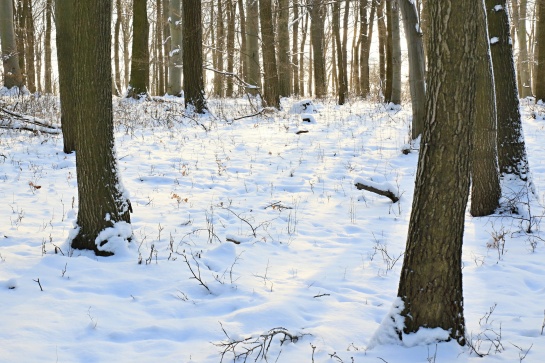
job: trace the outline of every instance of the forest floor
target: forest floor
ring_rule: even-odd
[[[389,342],[386,331],[374,335],[395,302],[412,201],[419,145],[409,145],[410,108],[387,108],[380,103],[354,102],[338,107],[332,101],[316,102],[316,112],[291,109],[296,100],[283,99],[284,111],[239,119],[254,112],[246,99],[210,100],[211,114],[200,117],[184,115],[180,101],[169,98],[154,102],[114,101],[116,146],[121,178],[132,202],[133,241],[121,245],[114,257],[96,257],[91,253],[71,250],[66,242],[76,220],[78,205],[75,156],[62,153],[62,135],[0,128],[0,361],[5,362],[218,362],[245,361],[298,362],[543,362],[545,358],[545,236],[539,233],[545,194],[545,124],[542,108],[523,101],[523,124],[537,198],[529,203],[519,203],[520,214],[473,218],[467,213],[463,253],[465,319],[470,346],[462,347],[453,342],[432,344],[434,333],[408,338],[405,345],[391,343],[374,346],[373,341]],[[19,112],[59,123],[58,99],[43,97],[36,99],[3,99]],[[354,188],[354,179],[390,186],[401,198],[397,204],[382,196]]]

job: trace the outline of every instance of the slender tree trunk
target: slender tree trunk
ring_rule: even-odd
[[[418,15],[414,3],[410,0],[399,0],[400,4],[408,50],[409,68],[409,79],[412,109],[412,138],[415,139],[423,132],[425,113],[425,100],[426,96],[425,83],[425,62],[422,35],[418,19]]]
[[[401,76],[402,54],[401,51],[400,30],[399,7],[399,0],[391,0],[392,9],[391,16],[392,25],[391,29],[392,35],[392,88],[390,102],[397,104],[401,104],[401,89],[402,85]]]
[[[4,87],[10,89],[14,87],[22,88],[23,84],[23,78],[19,64],[19,60],[15,35],[13,9],[13,3],[10,1],[0,1],[0,40],[2,48],[3,72],[4,77],[3,82]]]
[[[169,73],[170,61],[169,54],[171,41],[170,28],[169,18],[170,6],[170,0],[163,0],[162,8],[163,14],[163,71],[164,77],[165,93],[168,94],[169,77]]]
[[[476,77],[476,95],[475,104],[480,106],[475,108],[474,141],[472,160],[471,206],[470,210],[471,216],[485,216],[493,213],[499,205],[499,199],[501,194],[497,153],[497,116],[496,112],[494,79],[487,26],[487,22],[484,4],[484,0],[481,0],[483,6],[476,6],[477,14],[477,37],[476,50],[477,54]]]
[[[73,58],[74,92],[78,101],[76,109],[76,122],[77,142],[76,165],[78,184],[78,195],[79,205],[77,221],[79,231],[71,242],[72,248],[94,250],[96,254],[105,256],[115,254],[119,242],[102,241],[98,239],[99,233],[119,222],[130,223],[130,204],[121,190],[114,151],[113,112],[111,97],[111,0],[96,0],[94,1],[77,1],[73,2],[75,16],[71,21],[77,24],[74,34],[73,47],[78,50],[72,53]],[[130,240],[132,232],[128,231],[123,237]],[[59,2],[68,3],[68,1],[60,0]]]
[[[464,216],[468,199],[470,180],[470,162],[472,139],[472,122],[474,115],[475,69],[476,16],[474,9],[474,0],[442,0],[429,3],[430,19],[429,77],[426,105],[427,110],[426,123],[421,144],[412,210],[410,220],[407,244],[399,285],[398,296],[403,302],[401,315],[405,318],[403,333],[408,334],[418,331],[422,327],[443,329],[448,332],[450,338],[465,345],[465,332],[462,285],[462,243],[464,227]]]
[[[270,107],[274,107],[280,110],[280,99],[278,79],[277,66],[275,54],[275,46],[274,33],[272,19],[272,7],[271,0],[259,0],[259,10],[261,26],[261,32],[263,59],[264,71],[264,89],[263,100],[265,104]]]
[[[62,0],[56,0],[55,5],[56,33],[56,40],[59,78],[59,85],[61,109],[61,122],[63,134],[63,139],[64,145],[62,150],[66,153],[70,153],[76,150],[76,112],[78,101],[75,94],[75,86],[74,82],[75,76],[73,72],[76,69],[74,64],[72,55],[75,51],[74,41],[75,23],[73,2]]]
[[[239,15],[240,29],[240,48],[239,57],[241,65],[241,75],[243,79],[247,79],[248,69],[247,59],[247,55],[246,32],[247,32],[246,27],[246,16],[244,8],[244,0],[238,0]],[[242,94],[246,93],[246,88],[241,87]]]
[[[122,91],[121,80],[120,55],[119,56],[120,48],[120,38],[122,15],[121,0],[116,0],[116,19],[114,27],[114,82],[116,90],[116,95],[121,95]]]
[[[536,99],[545,102],[545,0],[536,0],[536,12],[537,16],[536,25],[536,34],[535,57],[536,64],[535,69],[535,91]]]
[[[51,94],[53,90],[52,85],[52,81],[51,77],[52,73],[52,66],[51,55],[52,57],[51,48],[51,30],[52,26],[51,22],[52,14],[52,0],[46,0],[45,17],[45,30],[44,47],[45,57],[44,64],[45,68],[44,79],[44,90],[46,94]]]
[[[183,30],[183,77],[186,107],[191,105],[197,113],[204,113],[207,108],[204,93],[203,67],[202,48],[202,12],[200,0],[182,0]]]
[[[171,35],[170,42],[169,65],[169,72],[167,90],[167,94],[175,96],[181,96],[182,92],[182,59],[183,49],[182,45],[183,39],[182,34],[181,7],[180,0],[170,0],[169,4],[170,34]]]
[[[227,0],[227,25],[228,23],[227,32],[227,73],[234,73],[235,36],[235,16],[236,8],[232,0]],[[226,82],[227,80],[226,95],[228,97],[234,97],[234,86],[232,77],[227,77]]]
[[[531,79],[529,67],[530,63],[528,55],[527,40],[527,30],[526,26],[527,16],[527,0],[520,0],[520,6],[517,0],[513,0],[513,8],[514,10],[518,8],[517,34],[519,53],[518,59],[519,65],[519,74],[521,86],[520,97],[525,98],[532,95]]]
[[[299,86],[301,94],[305,96],[305,88],[304,84],[305,78],[305,46],[307,37],[309,20],[309,13],[307,10],[304,22],[302,22],[302,37],[300,46],[299,59],[299,70],[300,68],[299,77],[299,81],[300,85]],[[311,71],[311,63],[309,59],[309,65],[308,67]],[[309,80],[313,77],[309,71],[309,73]],[[309,86],[308,92],[311,93],[311,89]],[[312,53],[311,51],[309,55]]]
[[[292,60],[291,58],[292,66],[292,73],[293,94],[298,97],[301,94],[299,80],[299,75],[300,73],[298,52],[299,36],[299,25],[301,22],[299,18],[299,0],[293,0],[293,15],[292,30],[293,28],[292,36],[293,34],[292,43]]]
[[[311,33],[313,53],[313,65],[315,94],[316,98],[324,98],[327,94],[326,74],[325,65],[325,60],[324,41],[325,35],[324,31],[325,21],[325,7],[323,4],[323,0],[310,0],[311,12],[310,10],[311,22]]]
[[[19,67],[21,71],[23,79],[23,84],[27,84],[27,71],[25,45],[26,47],[26,18],[23,10],[24,0],[17,0],[17,7],[12,9],[16,10],[15,19],[17,24],[15,28],[16,34],[16,38],[17,50],[19,61]]]
[[[24,48],[25,50],[26,67],[27,81],[27,86],[28,90],[32,93],[36,93],[36,81],[35,58],[34,46],[35,42],[34,30],[34,23],[32,11],[32,4],[31,0],[24,0],[23,9],[23,15],[25,18],[25,41],[26,43]],[[10,0],[3,0],[8,1]]]
[[[511,42],[510,38],[508,13],[506,13],[507,5],[506,0],[486,0],[489,36],[491,40],[491,49],[496,95],[496,102],[498,122],[498,158],[500,171],[502,175],[511,174],[516,175],[522,180],[527,180],[529,171],[522,129],[519,107],[519,102]]]
[[[132,54],[131,71],[129,84],[128,97],[139,98],[147,94],[149,86],[149,70],[150,66],[149,59],[149,47],[148,43],[149,37],[149,26],[147,16],[147,0],[133,0],[133,31]]]
[[[393,64],[393,39],[392,34],[393,0],[384,0],[385,4],[386,32],[385,42],[386,66],[386,77],[384,95],[384,101],[388,103],[391,102],[392,90]]]
[[[360,69],[361,95],[366,98],[370,93],[370,73],[369,64],[370,48],[372,40],[374,17],[375,19],[376,5],[376,0],[371,0],[371,7],[369,21],[367,18],[367,10],[368,0],[364,0],[360,10],[361,28],[360,36],[362,40],[360,52]]]
[[[158,95],[164,95],[166,90],[165,87],[165,79],[163,69],[164,59],[162,49],[164,49],[162,45],[164,36],[163,35],[163,13],[162,6],[163,0],[156,0],[156,45],[157,61],[158,83]]]
[[[289,0],[278,0],[278,10],[277,14],[278,18],[278,29],[276,29],[278,49],[278,63],[279,89],[280,95],[285,97],[290,96],[292,92],[291,87],[291,68],[289,54],[290,50],[289,31],[288,27],[289,19]]]
[[[333,44],[336,45],[336,53],[338,69],[338,80],[337,78],[338,85],[337,89],[338,99],[337,103],[342,106],[346,101],[347,89],[346,74],[346,70],[344,66],[343,51],[340,32],[340,4],[338,1],[333,4],[332,24],[333,30],[334,40]],[[336,71],[332,73],[335,75]]]
[[[217,0],[216,27],[216,42],[215,46],[216,68],[220,72],[224,72],[224,67],[223,65],[224,61],[223,54],[225,50],[225,38],[222,0]],[[219,97],[224,97],[224,84],[223,86],[224,76],[219,73],[214,73],[214,94]]]
[[[386,0],[375,0],[378,2],[377,7],[377,22],[379,50],[379,85],[382,95],[384,96],[386,89],[386,64],[387,32],[386,28],[385,21],[384,7]]]
[[[130,68],[131,62],[130,57],[129,46],[132,35],[131,29],[130,25],[132,16],[128,14],[132,14],[132,10],[129,6],[132,2],[128,3],[123,3],[123,6],[125,6],[124,16],[122,18],[123,47],[124,76],[123,79],[123,88],[127,88],[129,84],[130,72]]]
[[[247,28],[246,39],[247,51],[246,49],[248,73],[246,80],[249,83],[261,87],[260,63],[259,46],[259,13],[258,0],[246,0],[247,12],[247,19],[246,24]],[[257,92],[249,88],[248,92],[255,95]]]

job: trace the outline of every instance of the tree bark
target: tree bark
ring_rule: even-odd
[[[310,0],[309,3],[311,7],[310,13],[311,19],[311,32],[313,56],[313,68],[314,78],[315,98],[324,98],[327,94],[326,74],[325,63],[324,41],[325,35],[324,31],[325,23],[325,7],[323,4],[323,0]]]
[[[332,22],[333,34],[336,46],[337,67],[338,71],[338,76],[337,80],[338,84],[337,91],[338,97],[337,104],[342,105],[346,102],[347,90],[347,86],[346,69],[344,66],[343,49],[340,32],[340,4],[338,1],[333,4]]]
[[[292,66],[292,71],[291,73],[292,77],[293,93],[295,96],[299,96],[301,92],[300,90],[299,77],[300,68],[299,67],[298,47],[299,41],[299,27],[300,23],[299,6],[299,0],[293,0],[293,8],[292,37],[292,60],[291,58]]]
[[[77,23],[73,37],[73,46],[78,51],[72,53],[73,59],[74,91],[78,104],[76,108],[76,121],[77,143],[76,164],[79,206],[77,221],[79,231],[71,243],[72,248],[94,250],[96,254],[105,256],[114,254],[116,245],[110,247],[109,240],[95,242],[99,233],[119,222],[130,222],[130,205],[120,186],[114,150],[113,111],[111,95],[111,0],[97,0],[93,1],[73,1],[74,13],[73,22]],[[57,2],[68,3],[68,1],[60,0]],[[130,234],[122,237],[130,239]]]
[[[247,83],[261,87],[260,63],[259,46],[259,15],[258,0],[246,0],[247,15],[246,28],[247,26],[246,43],[247,64],[248,72],[246,80]],[[250,89],[247,91],[251,94],[258,94],[255,90]]]
[[[51,94],[53,91],[51,75],[52,75],[52,63],[51,56],[52,58],[51,45],[51,33],[52,25],[51,21],[52,15],[52,0],[46,0],[45,17],[45,37],[44,42],[45,60],[44,64],[45,68],[44,81],[44,90],[46,94]]]
[[[441,328],[448,332],[450,339],[456,340],[460,345],[465,345],[465,332],[462,285],[462,242],[464,227],[464,217],[469,191],[472,124],[474,110],[476,19],[473,0],[442,0],[429,3],[430,19],[429,78],[429,89],[426,100],[426,126],[422,138],[406,249],[397,296],[405,303],[401,314],[405,319],[403,333],[407,334],[418,331],[421,327],[432,328]]]
[[[400,8],[403,18],[404,29],[405,33],[408,50],[409,70],[409,79],[412,109],[412,139],[416,139],[423,131],[424,126],[425,112],[426,87],[425,82],[425,62],[422,35],[419,23],[417,10],[414,4],[411,0],[400,0]]]
[[[233,2],[235,0],[227,0],[227,53],[227,72],[232,74],[234,71],[234,65],[235,43],[235,17],[236,7]],[[233,77],[227,77],[226,96],[229,97],[234,97],[234,90]]]
[[[392,36],[392,87],[390,101],[395,104],[401,104],[401,90],[402,86],[401,75],[402,55],[401,51],[400,30],[399,7],[399,0],[391,0],[392,11],[391,12],[391,20],[392,24],[391,28]]]
[[[545,0],[536,0],[536,7],[537,18],[536,23],[536,33],[535,58],[536,62],[535,71],[535,93],[536,99],[545,102]]]
[[[58,62],[59,84],[61,111],[61,122],[63,133],[63,152],[70,153],[76,150],[76,110],[78,102],[75,93],[75,86],[74,82],[75,76],[73,72],[75,68],[72,54],[75,53],[74,36],[75,29],[74,6],[72,1],[56,0],[55,5],[56,35],[57,56]]]
[[[36,80],[35,59],[34,44],[35,46],[34,25],[34,21],[32,11],[32,4],[31,0],[24,0],[23,5],[23,15],[25,18],[25,29],[23,30],[25,33],[25,50],[26,68],[27,80],[26,85],[31,94],[36,92]]]
[[[22,88],[23,84],[23,79],[20,67],[15,34],[13,10],[13,2],[9,1],[0,1],[0,40],[2,48],[3,72],[4,78],[3,83],[6,88],[10,89],[14,87]]]
[[[272,7],[271,0],[259,0],[259,10],[261,26],[261,34],[264,70],[264,87],[263,100],[266,106],[273,107],[280,110],[280,99],[276,59],[275,55],[276,51],[274,36],[274,32],[272,20]]]
[[[368,20],[367,15],[367,10],[368,0],[364,0],[360,9],[360,20],[361,24],[360,35],[361,39],[360,58],[360,77],[361,87],[360,85],[361,96],[366,97],[370,94],[370,72],[369,65],[370,47],[372,42],[373,26],[376,10],[376,0],[371,0],[371,8]]]
[[[121,78],[120,55],[119,56],[120,48],[120,37],[122,18],[121,0],[116,0],[116,18],[114,28],[114,82],[117,95],[121,95],[122,91]]]
[[[474,137],[472,160],[471,206],[470,212],[473,217],[489,215],[493,213],[499,205],[499,199],[501,194],[497,154],[497,116],[496,112],[494,80],[491,57],[486,15],[483,1],[482,6],[476,6],[477,18],[477,38],[476,48],[477,56],[475,105],[479,105],[475,110]]]
[[[169,17],[170,37],[169,72],[167,90],[167,94],[175,96],[181,96],[182,90],[182,61],[183,51],[182,44],[183,40],[182,33],[181,9],[180,0],[170,0],[169,5]]]
[[[378,36],[379,68],[379,87],[383,97],[386,91],[386,64],[387,32],[385,22],[384,5],[387,0],[377,0],[377,24]]]
[[[291,69],[289,53],[290,51],[290,44],[288,24],[289,22],[289,0],[278,0],[277,24],[278,28],[276,31],[278,48],[278,64],[279,86],[279,94],[282,96],[287,97],[292,94],[291,85]]]
[[[185,104],[186,108],[190,106],[194,107],[194,111],[203,114],[207,108],[204,93],[203,66],[202,47],[202,12],[200,0],[183,0],[182,4],[183,26],[183,77],[185,100]]]
[[[498,122],[498,161],[501,175],[512,174],[523,180],[527,180],[529,170],[523,136],[515,71],[509,28],[509,19],[506,11],[507,7],[507,0],[486,0],[486,6],[492,58],[496,95],[496,103]]]
[[[218,72],[214,73],[214,80],[213,84],[214,94],[219,97],[224,97],[224,87],[223,83],[224,79],[223,75],[220,73],[224,71],[224,62],[223,53],[225,50],[225,37],[222,0],[217,0],[216,27],[216,40],[214,53],[215,55],[216,65],[215,67]]]
[[[149,83],[149,38],[149,25],[147,17],[147,0],[133,0],[133,31],[132,52],[131,71],[129,84],[128,97],[137,98],[145,97],[148,93]]]
[[[524,98],[532,96],[532,89],[529,65],[530,63],[528,55],[527,40],[527,30],[526,26],[527,16],[527,0],[520,0],[520,4],[518,0],[513,0],[512,4],[513,10],[513,19],[516,23],[516,28],[519,52],[518,57],[518,64],[520,84],[520,97]]]

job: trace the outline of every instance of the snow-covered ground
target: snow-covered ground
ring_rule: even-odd
[[[115,102],[117,152],[121,176],[133,206],[132,224],[135,237],[129,247],[110,258],[96,257],[90,253],[70,250],[66,242],[77,216],[76,157],[62,153],[62,136],[0,129],[0,362],[221,362],[231,362],[236,354],[249,362],[265,358],[269,362],[545,362],[545,245],[539,234],[523,233],[528,220],[504,216],[472,218],[467,214],[463,256],[465,314],[468,337],[483,359],[468,347],[460,347],[455,343],[368,346],[395,301],[413,194],[417,149],[405,154],[409,139],[410,108],[387,110],[381,103],[355,102],[338,108],[333,102],[316,104],[316,113],[306,108],[290,114],[294,100],[283,100],[285,112],[233,120],[254,113],[246,100],[211,101],[212,117],[182,117],[182,105],[171,99],[155,103]],[[524,125],[530,163],[540,203],[545,189],[545,123],[538,108],[524,104]],[[27,99],[16,108],[46,119],[58,118],[55,100],[39,99],[39,105],[30,107]],[[374,186],[387,185],[402,197],[399,202],[355,188],[354,179],[370,181]],[[534,202],[531,212],[536,225],[545,211]]]

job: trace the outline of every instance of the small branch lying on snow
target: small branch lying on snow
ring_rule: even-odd
[[[392,200],[393,204],[399,201],[399,197],[395,193],[390,190],[389,186],[362,180],[363,179],[359,178],[355,181],[355,185],[358,190],[364,190],[378,194],[387,197]]]
[[[4,119],[0,118],[0,128],[12,129],[16,129],[30,131],[35,131],[48,133],[53,134],[61,134],[61,128],[45,120],[33,117],[12,112],[0,107],[0,112],[8,116]]]
[[[259,359],[267,361],[267,355],[274,337],[278,335],[283,335],[280,339],[280,345],[283,345],[287,341],[295,343],[304,336],[309,334],[291,334],[287,329],[280,327],[272,329],[256,337],[250,337],[242,339],[232,339],[227,333],[220,321],[221,327],[228,340],[212,344],[223,349],[221,353],[221,363],[226,353],[231,352],[235,361],[242,359],[245,363],[249,356],[258,353],[254,361],[257,362]]]

